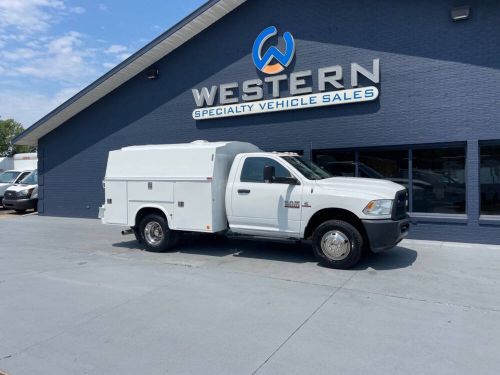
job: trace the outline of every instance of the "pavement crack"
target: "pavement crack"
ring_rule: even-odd
[[[324,301],[314,310],[312,312],[288,337],[266,358],[251,374],[254,375],[269,362],[274,355],[310,320],[324,305],[354,277],[358,273],[355,272],[346,280],[339,286],[334,289],[332,293],[326,297]]]
[[[424,298],[418,298],[406,296],[402,296],[393,294],[365,290],[353,288],[345,288],[343,289],[352,292],[369,294],[392,298],[405,300],[439,305],[450,306],[467,309],[471,309],[481,311],[499,313],[500,309],[496,308],[491,308],[478,306],[468,305],[459,304],[451,302],[444,302],[426,299]]]

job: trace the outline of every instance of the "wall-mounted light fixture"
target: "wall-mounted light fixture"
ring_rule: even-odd
[[[150,80],[154,80],[158,78],[159,76],[159,69],[157,68],[151,68],[146,71],[146,77]]]
[[[470,16],[470,10],[471,10],[470,6],[466,5],[465,6],[461,6],[452,8],[450,14],[453,21],[458,21],[468,19]]]

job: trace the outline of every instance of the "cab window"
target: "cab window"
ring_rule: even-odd
[[[275,170],[275,177],[292,177],[290,173],[286,168],[276,161],[272,159],[268,158],[260,157],[249,157],[245,159],[244,164],[242,169],[240,181],[243,182],[264,183],[263,170],[265,166],[274,166]]]

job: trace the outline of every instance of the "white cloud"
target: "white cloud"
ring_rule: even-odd
[[[120,54],[117,56],[119,60],[123,61],[124,60],[131,56],[131,53],[122,53],[124,54]]]
[[[107,48],[104,52],[110,54],[117,54],[122,53],[128,50],[128,48],[127,47],[122,45],[114,44]]]
[[[108,9],[107,5],[103,4],[104,3],[99,3],[98,5],[98,9],[101,11],[108,11]]]
[[[68,87],[60,90],[53,95],[46,95],[29,91],[20,91],[14,90],[4,91],[0,91],[0,116],[3,118],[13,118],[22,123],[25,128],[30,126],[51,111],[75,94],[82,88],[79,87]]]
[[[120,62],[126,59],[132,55],[129,51],[128,47],[124,46],[125,45],[114,44],[105,49],[104,52],[105,53],[109,55],[114,55],[114,58],[118,61],[114,62],[105,62],[103,65],[105,68],[110,69],[115,66]]]
[[[86,9],[82,7],[78,6],[69,8],[70,13],[78,14],[82,14],[86,12]]]
[[[102,64],[104,68],[105,68],[109,70],[113,68],[118,64],[116,63],[110,62],[106,62]]]
[[[67,34],[51,40],[43,46],[43,50],[39,50],[38,53],[33,53],[32,58],[28,59],[23,63],[17,64],[14,72],[42,79],[56,79],[63,82],[74,83],[95,75],[96,71],[91,62],[93,52],[91,49],[83,47],[83,40],[84,36],[78,32],[72,31]]]
[[[50,22],[53,18],[49,10],[62,10],[66,7],[63,2],[59,0],[0,0],[0,31],[4,30],[8,27],[13,27],[23,34],[30,34],[46,30],[49,26]]]
[[[18,48],[10,51],[6,50],[2,52],[1,53],[2,58],[6,60],[15,61],[21,61],[30,59],[34,58],[37,54],[37,51],[34,50],[30,48]]]

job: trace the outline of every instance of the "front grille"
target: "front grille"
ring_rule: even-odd
[[[12,191],[6,191],[4,194],[4,199],[10,200],[14,200],[17,199],[17,195],[16,192]]]
[[[395,198],[394,204],[392,212],[392,219],[395,220],[400,220],[406,218],[407,216],[408,194],[407,190],[402,190],[398,192],[397,191]]]

